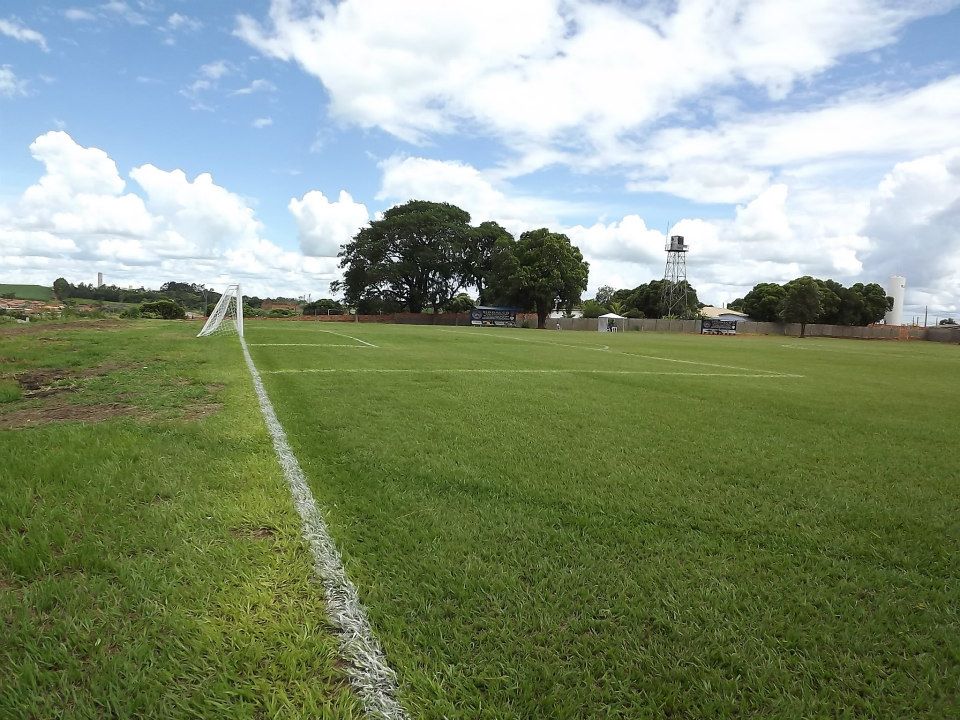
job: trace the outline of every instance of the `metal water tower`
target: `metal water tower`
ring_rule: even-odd
[[[690,287],[687,281],[686,256],[688,248],[683,236],[675,235],[669,237],[665,249],[667,254],[661,303],[663,317],[669,316],[683,318],[691,317],[693,306]]]

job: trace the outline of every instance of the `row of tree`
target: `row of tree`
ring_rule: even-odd
[[[670,281],[662,278],[642,284],[632,289],[615,289],[611,286],[600,286],[593,300],[589,300],[584,303],[582,309],[584,317],[597,317],[610,311],[629,318],[664,318],[663,297]],[[703,304],[699,301],[695,287],[683,280],[678,286],[676,294],[687,299],[687,307],[682,310],[681,317],[695,318]]]
[[[804,313],[806,320],[791,320],[791,322],[813,322],[837,325],[867,325],[879,322],[892,307],[892,298],[888,297],[884,288],[875,283],[857,283],[847,288],[832,279],[824,280],[806,276],[782,285],[774,283],[759,283],[745,296],[729,303],[728,307],[745,313],[756,321],[773,322],[784,319],[784,306],[791,288],[802,287],[806,296],[805,305],[816,310]]]
[[[339,252],[344,279],[331,285],[332,292],[343,292],[346,304],[362,314],[399,311],[422,312],[427,309],[438,312],[468,309],[472,304],[464,289],[476,288],[481,306],[491,304],[537,311],[539,327],[545,327],[546,316],[557,306],[572,307],[586,290],[589,266],[567,236],[544,228],[525,232],[517,239],[496,222],[485,222],[473,228],[469,213],[451,204],[413,200],[385,211],[382,218],[370,222]]]
[[[72,284],[61,276],[55,280],[52,287],[55,295],[61,301],[72,299],[88,300],[100,302],[113,302],[134,304],[170,300],[185,308],[202,312],[209,312],[209,308],[219,301],[222,294],[201,284],[172,281],[164,282],[158,290],[143,288],[124,288],[114,285],[97,286],[87,283]],[[265,300],[277,302],[297,302],[291,298],[262,298],[255,296],[244,296],[244,305],[249,309],[255,310],[260,308]]]

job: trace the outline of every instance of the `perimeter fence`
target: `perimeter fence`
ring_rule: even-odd
[[[874,325],[866,326],[852,326],[821,324],[807,324],[805,334],[809,337],[821,337],[867,339],[926,340],[949,343],[960,343],[960,326],[947,326],[927,327]],[[305,315],[289,319],[307,322],[371,323],[454,326],[470,326],[469,313],[385,313],[373,315]],[[700,320],[654,319],[624,319],[616,321],[620,331],[695,333],[700,333]],[[736,334],[749,335],[770,335],[800,337],[799,323],[785,323],[738,321]],[[579,331],[598,331],[598,320],[594,318],[548,318],[546,328]],[[517,313],[517,326],[536,328],[537,316],[533,313]]]

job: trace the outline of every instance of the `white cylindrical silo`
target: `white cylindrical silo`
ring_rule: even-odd
[[[895,275],[889,278],[887,289],[887,295],[894,299],[893,309],[885,314],[885,324],[890,325],[902,325],[906,279],[903,276]]]

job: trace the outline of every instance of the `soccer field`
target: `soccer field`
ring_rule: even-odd
[[[960,466],[956,451],[960,401],[956,388],[960,354],[955,346],[773,337],[708,337],[646,333],[598,333],[327,323],[249,321],[245,338],[274,405],[399,681],[401,701],[413,716],[442,718],[820,716],[945,717],[957,712],[960,683]]]

